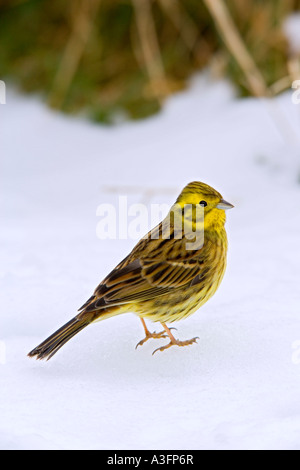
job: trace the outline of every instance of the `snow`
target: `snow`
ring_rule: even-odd
[[[300,411],[299,402],[300,368],[299,286],[300,186],[299,106],[292,102],[292,91],[281,96],[272,104],[256,99],[237,99],[229,84],[204,74],[192,80],[189,89],[170,98],[159,115],[137,123],[124,123],[112,128],[97,126],[81,119],[67,117],[49,110],[36,98],[20,96],[8,87],[6,105],[0,106],[1,158],[1,183],[0,280],[2,293],[0,327],[0,448],[7,449],[300,449]],[[226,225],[229,239],[228,268],[223,282],[214,298],[188,319],[177,323],[177,337],[184,339],[200,336],[198,343],[186,348],[173,348],[152,356],[152,351],[166,340],[151,340],[135,351],[135,346],[143,335],[142,325],[131,312],[90,326],[77,335],[48,362],[30,360],[25,354],[72,317],[102,279],[134,246],[135,239],[100,240],[96,235],[98,205],[117,204],[119,195],[128,195],[128,203],[172,203],[184,185],[193,180],[204,181],[217,189],[236,208],[229,211]],[[159,325],[148,325],[154,330],[159,331]]]

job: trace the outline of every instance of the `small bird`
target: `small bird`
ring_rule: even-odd
[[[184,187],[165,219],[140,240],[128,256],[119,263],[97,287],[93,294],[79,310],[77,315],[29,353],[27,356],[39,359],[50,358],[70,339],[89,324],[126,312],[132,312],[139,316],[145,332],[145,337],[135,347],[141,346],[151,338],[169,338],[169,343],[154,350],[153,354],[158,351],[163,351],[175,345],[182,346],[193,344],[198,338],[182,341],[175,338],[167,324],[186,318],[193,313],[213,296],[220,284],[225,273],[228,242],[224,225],[226,219],[225,210],[235,207],[223,199],[220,193],[205,183],[193,182]],[[155,322],[160,322],[163,328],[161,332],[149,332],[145,322],[145,318]]]

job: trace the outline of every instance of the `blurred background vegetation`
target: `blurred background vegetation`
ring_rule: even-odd
[[[228,77],[236,86],[242,95],[274,95],[289,87],[299,72],[299,57],[293,57],[283,32],[282,23],[290,13],[300,9],[300,0],[80,0],[0,0],[0,78],[8,81],[26,92],[38,92],[50,106],[68,113],[80,113],[102,123],[114,123],[119,115],[137,119],[151,115],[160,109],[166,97],[186,86],[188,78],[209,65],[213,75]]]

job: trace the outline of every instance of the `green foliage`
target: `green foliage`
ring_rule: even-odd
[[[2,0],[0,7],[0,79],[9,79],[25,92],[39,92],[50,105],[69,113],[83,113],[98,122],[110,124],[124,115],[134,119],[146,117],[159,111],[165,97],[184,86],[191,74],[205,67],[216,57],[222,58],[221,72],[230,78],[240,89],[242,94],[250,94],[242,71],[224,44],[211,16],[204,3],[198,0],[137,0],[151,8],[144,12],[136,8],[136,0]],[[251,0],[228,0],[226,4],[239,31],[268,86],[287,75],[287,45],[281,31],[281,22],[288,13],[300,7],[299,0],[273,1]],[[143,20],[144,28],[138,29],[138,20]]]

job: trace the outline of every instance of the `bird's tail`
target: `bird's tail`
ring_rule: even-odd
[[[64,344],[80,331],[84,328],[90,323],[90,319],[83,319],[75,317],[60,328],[39,345],[30,352],[27,356],[32,357],[36,356],[37,359],[45,359],[49,360]]]

